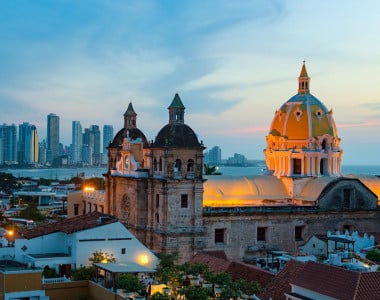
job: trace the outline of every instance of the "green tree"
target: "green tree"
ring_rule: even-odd
[[[378,265],[380,262],[380,251],[376,249],[372,249],[368,251],[366,255],[366,258],[377,263]]]
[[[212,292],[211,288],[207,288],[194,286],[190,286],[183,288],[179,293],[185,296],[187,298],[185,299],[198,300],[208,300]]]
[[[92,255],[89,259],[89,260],[92,264],[97,263],[105,263],[103,262],[110,263],[115,263],[116,261],[116,259],[112,253],[111,254],[106,252],[104,252],[100,249],[92,253]]]
[[[13,174],[8,173],[0,172],[0,191],[4,191],[5,193],[10,194],[15,190],[19,188],[19,186],[17,182],[17,178],[12,175]]]
[[[118,283],[118,288],[123,289],[127,292],[136,292],[140,294],[140,295],[144,295],[145,293],[145,285],[139,281],[139,279],[136,275],[132,274],[122,274],[119,276]]]
[[[216,171],[216,166],[210,166],[206,164],[204,164],[204,169],[205,175],[214,175]]]
[[[41,213],[41,212],[36,204],[29,204],[26,208],[20,211],[19,214],[20,218],[31,219],[35,221],[41,221],[47,218]]]
[[[43,270],[42,275],[46,278],[54,278],[59,277],[59,276],[55,269],[51,268],[47,265],[46,265]]]
[[[159,292],[157,292],[153,294],[150,298],[152,300],[170,300],[169,296],[161,293]]]
[[[96,271],[95,267],[91,266],[92,267],[80,267],[79,269],[71,271],[71,278],[76,281],[81,280],[91,280],[95,278],[96,276]]]

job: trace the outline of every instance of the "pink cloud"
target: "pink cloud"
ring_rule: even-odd
[[[366,127],[379,126],[380,124],[380,120],[373,120],[375,121],[370,121],[358,123],[354,123],[338,124],[337,127],[339,128],[343,128],[360,127]]]

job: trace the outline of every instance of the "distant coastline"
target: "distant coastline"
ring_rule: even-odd
[[[106,166],[101,167],[70,168],[4,168],[0,169],[0,172],[10,173],[16,177],[45,178],[45,179],[68,180],[73,177],[80,176],[84,178],[102,177],[108,171]],[[221,176],[244,176],[259,175],[263,174],[263,169],[265,168],[265,164],[260,165],[242,167],[234,166],[222,166],[218,167],[218,171],[221,172]],[[356,165],[342,165],[342,174],[345,175],[351,174],[362,175],[376,175],[380,176],[380,165],[376,166]]]

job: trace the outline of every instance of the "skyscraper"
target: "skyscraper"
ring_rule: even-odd
[[[103,128],[103,154],[107,154],[107,148],[110,142],[112,142],[113,138],[113,126],[111,125],[104,125]]]
[[[87,157],[89,157],[88,156],[90,152],[92,156],[91,159],[91,165],[99,165],[101,161],[100,148],[100,133],[99,126],[97,125],[91,125],[90,128],[86,128],[84,131],[83,138],[83,149],[86,145],[86,150],[84,150],[86,154]],[[90,163],[88,158],[85,159],[86,162]]]
[[[72,161],[74,164],[78,163],[82,161],[82,154],[83,136],[82,127],[80,121],[73,121],[72,124],[72,151],[71,155]]]
[[[18,153],[18,162],[21,164],[32,164],[38,162],[38,137],[37,130],[36,126],[32,125],[27,122],[23,122],[23,123],[19,125]]]
[[[17,128],[15,124],[9,125],[4,124],[0,126],[0,164],[4,164],[5,163],[9,164],[13,164],[17,162]]]
[[[47,149],[46,158],[47,162],[52,163],[53,163],[54,159],[58,157],[59,153],[59,116],[56,115],[52,113],[50,113],[47,117]]]
[[[207,163],[214,166],[218,166],[221,165],[221,148],[217,146],[215,146],[207,152]]]

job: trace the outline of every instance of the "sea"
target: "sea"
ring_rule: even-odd
[[[39,168],[17,169],[0,169],[0,172],[10,173],[17,178],[23,177],[34,178],[40,178],[56,180],[68,180],[74,177],[79,176],[86,179],[86,178],[103,177],[103,174],[107,172],[107,167],[88,167],[86,168]],[[265,165],[260,166],[240,167],[221,166],[217,168],[221,175],[219,176],[239,176],[262,175],[265,170]],[[345,175],[351,174],[360,175],[380,175],[380,166],[370,165],[342,165],[342,174]]]

